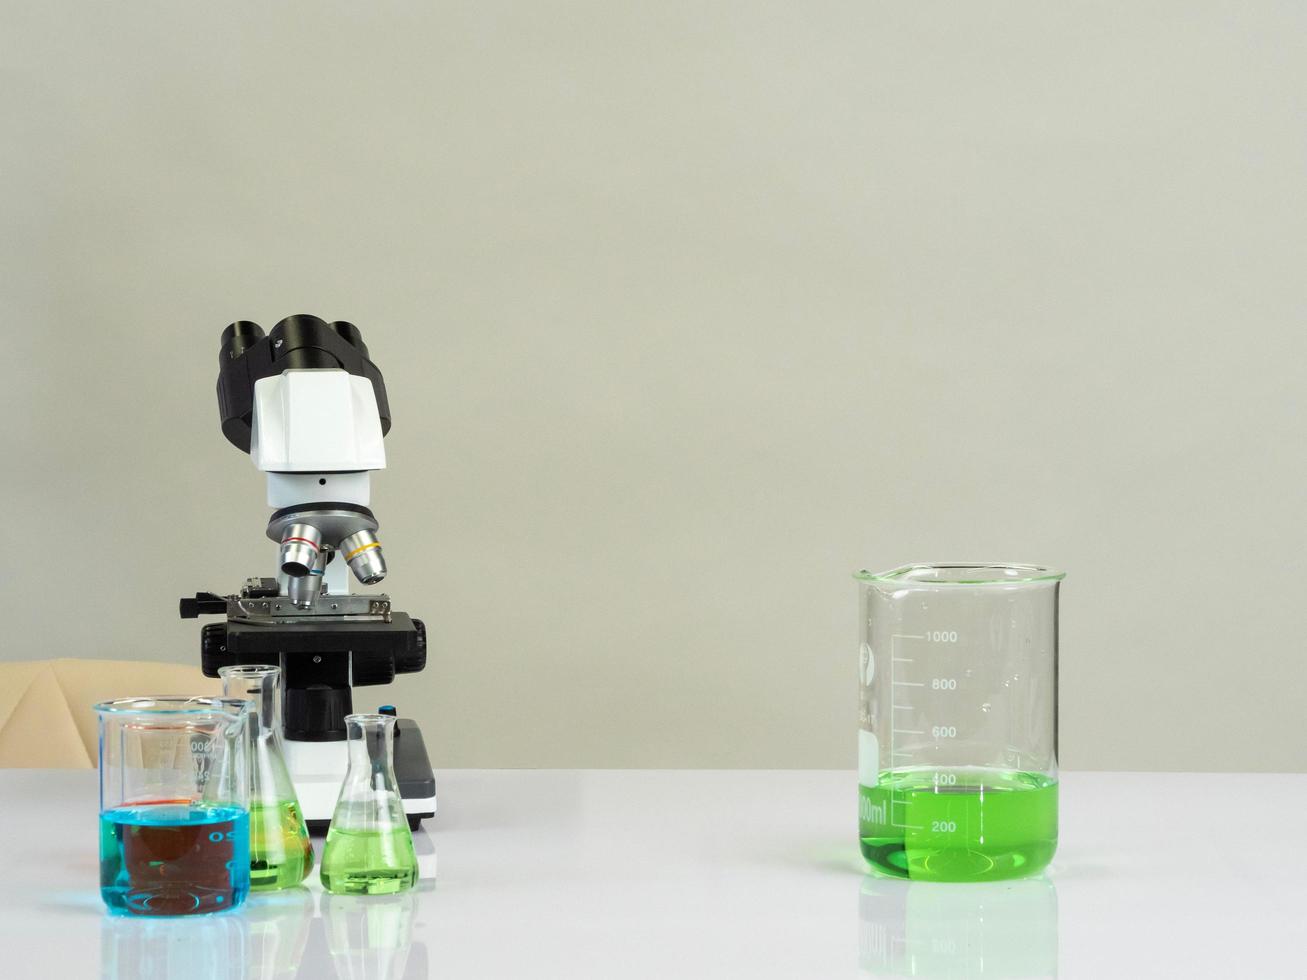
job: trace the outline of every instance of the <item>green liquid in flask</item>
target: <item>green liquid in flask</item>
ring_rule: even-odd
[[[863,856],[875,870],[894,877],[938,881],[990,881],[1035,874],[1049,863],[1057,846],[1058,785],[1056,779],[1039,773],[976,769],[936,769],[883,772],[877,786],[859,786],[860,839]]]
[[[251,888],[255,890],[270,890],[296,886],[306,878],[313,866],[313,852],[305,824],[293,799],[272,804],[252,804],[250,808],[250,822]]]
[[[334,820],[328,832],[320,878],[325,889],[335,894],[358,895],[394,894],[412,887],[417,878],[417,863],[411,834],[406,824],[393,829],[375,831],[338,828]]]

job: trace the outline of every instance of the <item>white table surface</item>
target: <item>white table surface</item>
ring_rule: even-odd
[[[438,771],[440,814],[417,841],[425,867],[439,870],[411,894],[378,900],[324,896],[314,873],[307,889],[251,899],[236,913],[190,919],[145,920],[106,914],[97,887],[96,774],[92,771],[0,770],[0,838],[6,850],[0,882],[0,976],[67,978],[293,978],[371,980],[425,977],[877,977],[1272,978],[1307,977],[1307,775],[1063,773],[1060,847],[1048,874],[1010,883],[945,885],[894,881],[866,875],[857,849],[855,776],[833,771]]]

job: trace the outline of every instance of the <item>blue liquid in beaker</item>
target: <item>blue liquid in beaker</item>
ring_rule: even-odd
[[[247,810],[229,806],[207,806],[187,801],[136,803],[102,812],[100,820],[101,894],[110,911],[143,915],[185,915],[221,911],[238,906],[246,897],[250,884],[249,819]]]

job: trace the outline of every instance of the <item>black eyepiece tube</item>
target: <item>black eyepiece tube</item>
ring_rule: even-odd
[[[220,367],[238,357],[266,335],[263,330],[257,323],[250,321],[236,321],[225,328],[221,336],[220,345]]]
[[[271,330],[272,359],[278,370],[297,369],[338,368],[343,366],[339,357],[334,354],[328,345],[336,337],[327,322],[313,315],[300,314],[283,319]]]
[[[359,328],[350,322],[341,320],[332,322],[331,326],[339,336],[358,350],[364,357],[368,357],[368,348],[364,342]]]

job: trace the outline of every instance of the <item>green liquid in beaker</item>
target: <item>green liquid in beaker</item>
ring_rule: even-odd
[[[1049,863],[1057,846],[1058,785],[1056,779],[1037,773],[962,768],[883,772],[877,786],[859,786],[861,853],[875,870],[894,877],[939,881],[989,881],[1035,874]]]
[[[253,803],[250,808],[250,824],[251,888],[255,890],[269,890],[296,886],[306,878],[313,865],[313,853],[305,824],[294,800],[267,804]]]
[[[337,827],[333,820],[325,845],[321,876],[323,887],[335,894],[358,895],[392,894],[412,887],[417,877],[417,863],[411,834],[406,824],[393,829],[374,831],[363,831]]]

